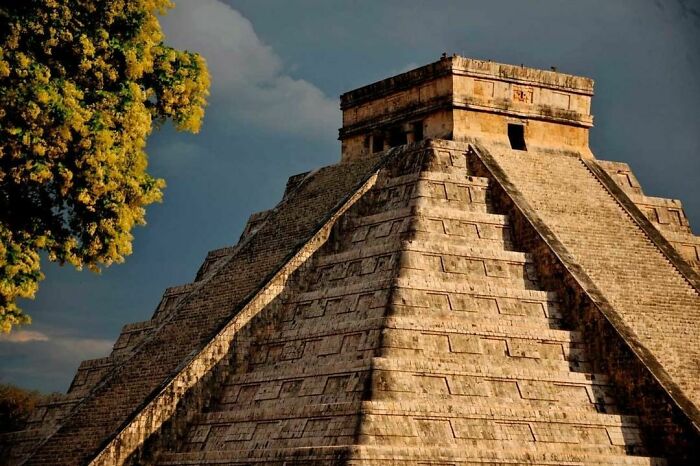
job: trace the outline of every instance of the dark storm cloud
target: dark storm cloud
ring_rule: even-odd
[[[0,341],[0,379],[44,390],[65,390],[80,360],[107,354],[123,323],[148,319],[165,287],[190,282],[208,250],[235,243],[249,213],[271,207],[280,199],[287,176],[338,161],[337,127],[341,124],[336,95],[355,87],[435,60],[444,52],[544,68],[556,65],[560,71],[593,77],[597,81],[593,107],[597,125],[591,132],[593,150],[599,158],[629,162],[648,194],[682,199],[692,222],[700,226],[700,120],[696,109],[700,108],[700,32],[697,5],[690,1],[618,0],[590,0],[572,3],[559,0],[426,1],[254,0],[177,0],[178,7],[164,23],[172,44],[203,52],[214,74],[211,103],[200,135],[177,134],[167,127],[150,138],[149,149],[152,171],[168,181],[164,203],[148,209],[148,226],[137,229],[133,255],[122,265],[112,267],[99,276],[51,265],[35,301],[24,303],[36,323],[13,341]]]

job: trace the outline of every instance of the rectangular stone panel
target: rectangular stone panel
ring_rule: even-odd
[[[328,430],[331,422],[331,418],[317,418],[315,419],[311,419],[307,421],[303,431],[303,437],[315,437],[324,436]]]
[[[516,381],[511,380],[491,379],[487,379],[492,396],[514,400],[520,400],[521,397]]]
[[[350,375],[339,375],[335,376],[329,376],[326,381],[326,384],[324,388],[324,394],[334,394],[343,392],[347,391],[349,380],[350,382]]]
[[[418,437],[417,425],[413,421],[413,419],[407,416],[392,416],[373,414],[368,414],[363,418],[363,422],[361,426],[361,434],[371,436],[391,436],[414,437]]]
[[[560,399],[559,390],[551,382],[527,380],[522,380],[517,382],[521,397],[524,399],[552,401],[556,401]]]
[[[210,432],[211,426],[205,425],[200,425],[195,428],[190,432],[188,436],[188,440],[193,443],[205,443]]]
[[[603,445],[610,444],[610,440],[607,431],[605,427],[585,426],[580,426],[567,424],[547,423],[538,423],[532,424],[535,437],[538,442],[580,444],[594,444]]]
[[[279,397],[279,395],[282,383],[280,382],[269,382],[261,384],[259,389],[254,398],[256,401],[260,400],[275,399]]]
[[[445,376],[426,376],[416,375],[414,378],[414,383],[418,393],[432,394],[437,395],[442,395],[450,393],[448,388],[447,381]]]
[[[469,194],[468,190],[466,186],[462,186],[452,183],[445,183],[445,188],[447,195],[447,199],[451,201],[469,201]]]
[[[296,314],[299,318],[303,318],[305,319],[319,317],[324,314],[324,308],[318,300],[310,301],[311,302],[299,303],[297,306]]]
[[[640,445],[642,442],[640,429],[635,427],[625,427],[608,427],[607,430],[609,441],[614,445],[623,446]]]
[[[374,389],[380,391],[403,392],[417,392],[417,387],[413,375],[409,373],[399,372],[393,371],[375,370],[372,380]]]
[[[253,384],[241,386],[238,392],[238,396],[236,398],[236,402],[241,403],[249,402],[253,401],[260,387],[260,384]]]
[[[441,444],[442,443],[454,438],[454,434],[449,419],[437,419],[417,418],[414,420],[418,432],[421,438],[430,439],[439,439]]]
[[[587,402],[590,402],[588,391],[586,386],[578,385],[569,385],[556,383],[554,386],[559,400],[564,400],[571,404],[576,403],[580,404],[581,407],[586,406]]]
[[[534,440],[530,427],[527,423],[505,423],[495,422],[484,419],[453,419],[452,421],[455,437],[463,439],[490,440],[509,440],[532,441]]]
[[[226,442],[240,442],[252,440],[257,424],[256,422],[239,422],[232,425],[226,430],[224,440]],[[216,437],[216,433],[213,427],[210,438]]]
[[[490,387],[490,383],[482,378],[456,375],[451,375],[447,377],[450,394],[454,395],[469,396],[476,396],[483,397],[490,396],[491,392]]]
[[[306,425],[306,419],[287,419],[281,421],[279,430],[276,438],[286,439],[301,438],[303,435],[304,429]]]
[[[301,389],[303,383],[303,379],[297,379],[295,380],[288,380],[283,382],[281,386],[280,391],[279,397],[282,398],[290,397],[294,397],[298,396]]]
[[[368,235],[369,231],[369,227],[365,226],[357,228],[352,236],[351,241],[354,243],[365,241]]]
[[[541,355],[540,350],[541,344],[536,341],[511,338],[507,340],[508,353],[510,357],[540,359]]]
[[[499,356],[507,355],[507,344],[505,339],[491,338],[482,338],[480,343],[483,353],[488,355]]]
[[[518,275],[515,269],[518,267],[512,267],[516,264],[510,264],[503,261],[487,260],[484,262],[487,276],[501,278],[506,278]]]
[[[445,293],[426,293],[429,301],[429,307],[434,310],[447,311],[451,310],[449,295]]]
[[[482,204],[486,202],[486,189],[482,187],[470,186],[469,189],[469,200],[473,203],[482,203]]]
[[[456,220],[446,220],[445,222],[447,225],[446,229],[448,234],[462,237],[473,238],[479,238],[478,228],[476,223],[465,222]]]
[[[445,234],[445,226],[443,220],[437,219],[427,219],[423,222],[428,232],[436,233],[441,234]]]
[[[450,345],[449,338],[447,334],[429,333],[422,333],[420,337],[420,348],[428,352],[435,352],[450,353]]]
[[[281,361],[291,360],[300,358],[303,354],[305,344],[303,340],[295,340],[286,343],[280,357]]]
[[[493,315],[498,314],[498,306],[495,298],[473,296],[462,294],[451,294],[451,301],[453,306],[453,310],[458,311],[478,312],[484,314],[491,314]]]
[[[211,427],[209,435],[206,442],[207,449],[219,450],[224,448],[227,441],[231,441],[231,437],[228,433],[230,430],[230,426],[226,425],[216,425]],[[252,437],[252,433],[254,429],[254,423],[247,423],[244,425],[239,427],[237,433],[236,431],[237,437],[235,438],[241,437],[242,441]],[[245,429],[249,429],[249,433],[245,433]]]
[[[522,316],[543,316],[545,315],[542,303],[538,302],[531,302],[509,298],[499,298],[498,302],[500,314]]]
[[[484,260],[473,259],[457,256],[447,255],[443,257],[444,267],[444,271],[449,273],[470,274],[481,276],[485,276],[486,274]]]
[[[481,340],[479,336],[475,335],[451,334],[449,336],[449,341],[450,351],[453,353],[459,353],[480,354],[482,353],[480,342]]]
[[[340,352],[345,353],[362,350],[366,348],[367,334],[363,333],[352,333],[354,334],[342,335],[342,342]]]
[[[430,271],[441,272],[445,271],[443,263],[443,258],[438,255],[430,255],[424,254],[422,262],[424,263],[422,269]]]

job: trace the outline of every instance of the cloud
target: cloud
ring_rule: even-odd
[[[320,89],[307,81],[290,76],[281,59],[270,46],[263,43],[256,33],[251,22],[234,9],[219,0],[178,0],[176,7],[160,20],[170,46],[199,52],[206,58],[212,78],[212,86],[210,100],[210,115],[215,112],[219,123],[253,125],[270,131],[295,134],[307,137],[327,137],[334,134],[340,122],[340,114],[336,100],[328,98]]]
[[[111,352],[113,340],[77,337],[73,336],[55,335],[50,332],[28,331],[20,330],[0,338],[0,358],[3,362],[0,368],[0,382],[9,383],[41,390],[47,392],[54,391],[65,392],[81,361],[106,356]],[[21,352],[17,350],[18,342],[22,344]]]
[[[48,341],[49,337],[45,334],[41,332],[37,331],[25,330],[15,330],[11,333],[7,334],[0,334],[0,342],[23,343],[35,341]]]
[[[113,348],[114,340],[89,338],[58,338],[54,340],[54,345],[64,356],[74,356],[78,358],[88,359],[108,356]]]

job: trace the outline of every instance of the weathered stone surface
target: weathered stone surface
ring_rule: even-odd
[[[169,289],[151,320],[125,326],[110,357],[82,363],[67,399],[47,406],[26,431],[5,438],[15,445],[6,450],[8,461],[32,464],[273,464],[422,465],[513,464],[641,464],[692,463],[698,452],[700,298],[695,284],[698,250],[679,202],[647,197],[626,165],[596,160],[587,148],[592,81],[584,78],[451,56],[420,69],[344,94],[343,161],[338,165],[290,178],[282,201],[275,209],[252,215],[238,245],[210,252],[192,284]],[[514,141],[508,125],[521,125],[523,142]]]

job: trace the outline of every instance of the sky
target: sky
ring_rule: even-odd
[[[235,244],[250,213],[273,207],[280,199],[288,176],[338,162],[340,153],[337,130],[342,122],[337,99],[340,93],[440,59],[442,52],[547,69],[555,65],[559,71],[592,77],[597,84],[592,108],[596,123],[591,132],[591,147],[599,159],[629,162],[647,195],[681,199],[696,233],[700,229],[700,7],[696,0],[485,0],[481,1],[415,0],[175,0],[177,7],[161,20],[170,45],[200,52],[207,60],[212,76],[212,91],[202,131],[196,135],[178,133],[168,126],[154,133],[149,141],[150,171],[168,182],[163,203],[148,208],[148,224],[135,230],[134,252],[124,264],[112,266],[100,275],[43,262],[46,276],[35,299],[19,303],[33,317],[33,323],[0,338],[0,381],[46,392],[66,391],[81,360],[106,356],[124,324],[149,319],[166,287],[189,283],[209,250]]]

